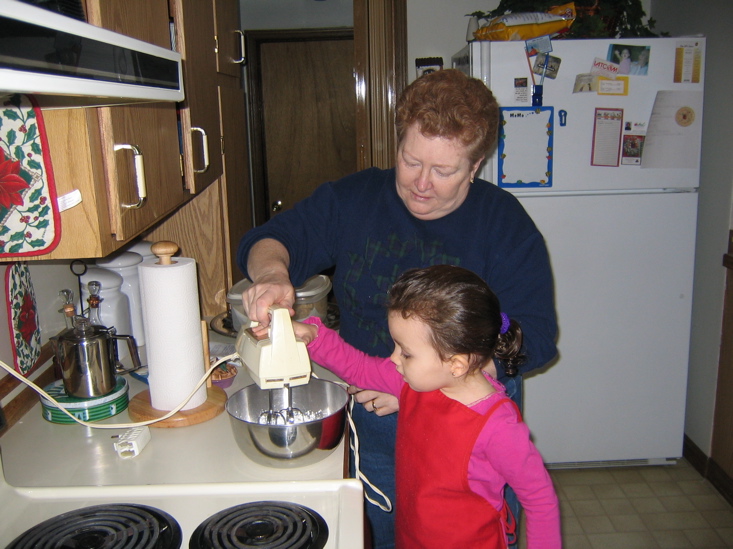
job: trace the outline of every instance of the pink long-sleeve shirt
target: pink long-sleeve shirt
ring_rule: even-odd
[[[499,407],[487,421],[474,446],[468,468],[468,483],[471,490],[485,499],[499,511],[503,505],[503,491],[505,484],[509,484],[517,495],[526,515],[527,523],[527,541],[530,549],[553,549],[561,547],[559,503],[550,477],[539,453],[530,439],[529,429],[517,414],[514,407],[508,402]],[[312,317],[304,322],[318,326],[318,337],[307,346],[312,360],[333,372],[346,382],[364,388],[389,393],[399,397],[405,382],[390,359],[371,357],[349,345],[334,331],[326,328],[318,318]],[[497,381],[487,376],[497,392],[471,406],[474,411],[483,414],[499,399],[504,396],[504,387]]]

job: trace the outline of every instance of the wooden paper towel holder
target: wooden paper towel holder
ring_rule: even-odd
[[[166,419],[150,424],[150,427],[166,428],[181,427],[198,424],[210,420],[222,413],[227,399],[226,391],[213,385],[209,381],[206,388],[207,392],[207,399],[202,405],[190,410],[182,410]],[[146,389],[129,400],[128,413],[132,421],[137,422],[151,421],[167,415],[170,411],[158,410],[152,406],[150,391]],[[172,264],[171,257],[180,249],[176,243],[168,241],[159,241],[151,246],[151,250],[159,259],[157,264],[168,265]],[[206,369],[210,367],[208,343],[208,327],[206,322],[202,320],[202,337],[204,344],[204,363]]]

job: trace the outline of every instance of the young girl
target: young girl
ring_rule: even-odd
[[[498,299],[482,279],[470,271],[456,266],[439,265],[407,271],[397,279],[388,296],[388,325],[396,348],[389,359],[371,357],[346,344],[336,332],[326,328],[316,316],[295,324],[295,335],[307,343],[311,358],[352,385],[394,394],[400,398],[396,458],[396,540],[398,549],[462,547],[505,548],[514,526],[502,495],[506,483],[513,487],[526,513],[528,548],[552,549],[561,547],[559,504],[551,480],[514,403],[504,393],[503,386],[494,379],[496,372],[493,357],[500,358],[510,374],[521,361],[521,327],[500,311]]]
[[[618,59],[619,69],[618,73],[622,75],[628,75],[631,71],[631,54],[628,48],[623,48],[621,51],[615,50],[614,53],[617,59]]]

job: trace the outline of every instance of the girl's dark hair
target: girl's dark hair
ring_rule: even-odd
[[[518,366],[526,359],[521,351],[522,343],[522,329],[516,321],[511,320],[507,332],[501,335],[502,319],[498,298],[478,275],[466,269],[451,265],[437,265],[426,268],[411,269],[403,273],[396,281],[389,293],[388,312],[399,313],[405,319],[414,317],[425,323],[430,329],[433,346],[443,362],[455,354],[464,354],[469,356],[470,371],[482,368],[494,357],[501,361],[496,367],[504,366],[507,375],[512,376],[518,374]]]

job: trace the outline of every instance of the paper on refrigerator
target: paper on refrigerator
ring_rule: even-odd
[[[641,168],[698,169],[700,160],[703,94],[702,90],[694,91],[681,91],[665,90],[657,93],[647,129],[642,155]]]

